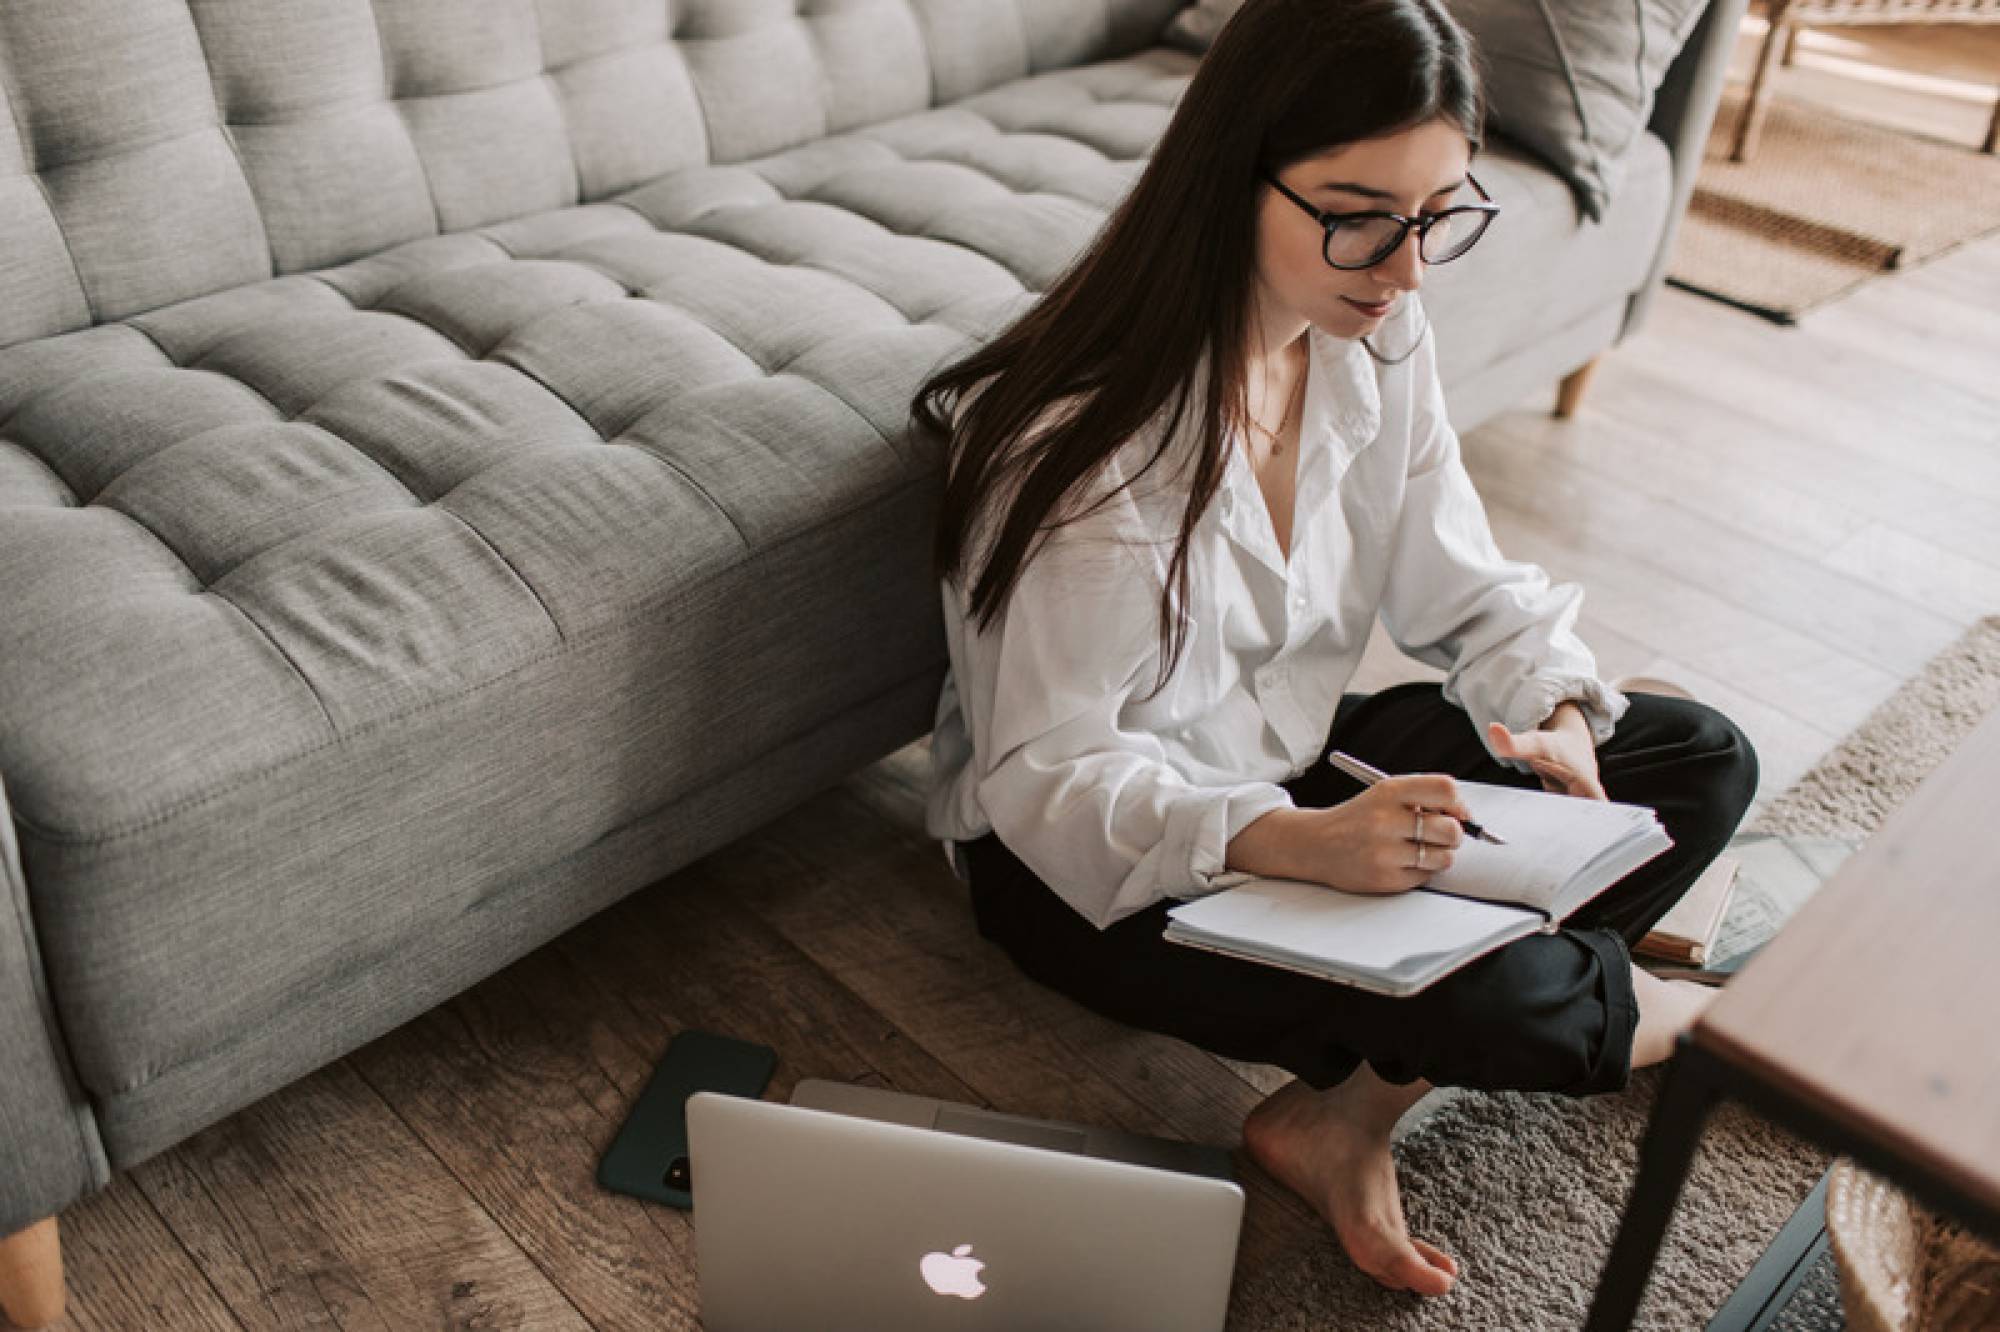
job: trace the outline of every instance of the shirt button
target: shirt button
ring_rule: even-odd
[[[1295,611],[1303,612],[1306,608],[1307,604],[1307,596],[1302,590],[1294,593],[1292,600],[1292,605]]]

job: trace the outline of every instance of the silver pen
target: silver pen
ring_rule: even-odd
[[[1387,778],[1389,775],[1358,759],[1341,751],[1335,750],[1327,754],[1328,762],[1366,786],[1371,786]],[[1503,839],[1485,829],[1476,822],[1468,819],[1460,821],[1467,835],[1494,845],[1506,845]]]

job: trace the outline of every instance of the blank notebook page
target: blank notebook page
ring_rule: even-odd
[[[1499,847],[1468,837],[1453,851],[1454,865],[1434,875],[1425,886],[1475,897],[1522,902],[1547,911],[1561,889],[1610,845],[1615,845],[1653,823],[1653,811],[1641,806],[1584,799],[1542,791],[1460,781],[1459,791],[1477,821],[1507,842]]]

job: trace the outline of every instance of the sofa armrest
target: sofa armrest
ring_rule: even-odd
[[[11,809],[0,780],[0,1235],[10,1234],[44,1217],[55,1215],[74,1200],[108,1182],[109,1170],[92,1109],[75,1078],[45,981]]]
[[[1649,129],[1666,143],[1673,161],[1673,188],[1665,227],[1646,280],[1629,304],[1620,339],[1636,331],[1665,276],[1682,219],[1691,198],[1748,0],[1712,0],[1668,70],[1656,94]]]

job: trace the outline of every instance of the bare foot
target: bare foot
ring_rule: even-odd
[[[1244,1147],[1258,1164],[1309,1203],[1332,1225],[1342,1246],[1354,1264],[1387,1288],[1440,1296],[1452,1287],[1459,1269],[1456,1260],[1433,1245],[1411,1237],[1402,1212],[1389,1138],[1400,1109],[1386,1110],[1376,1089],[1388,1087],[1365,1065],[1345,1082],[1322,1093],[1295,1079],[1255,1108],[1244,1123]]]

